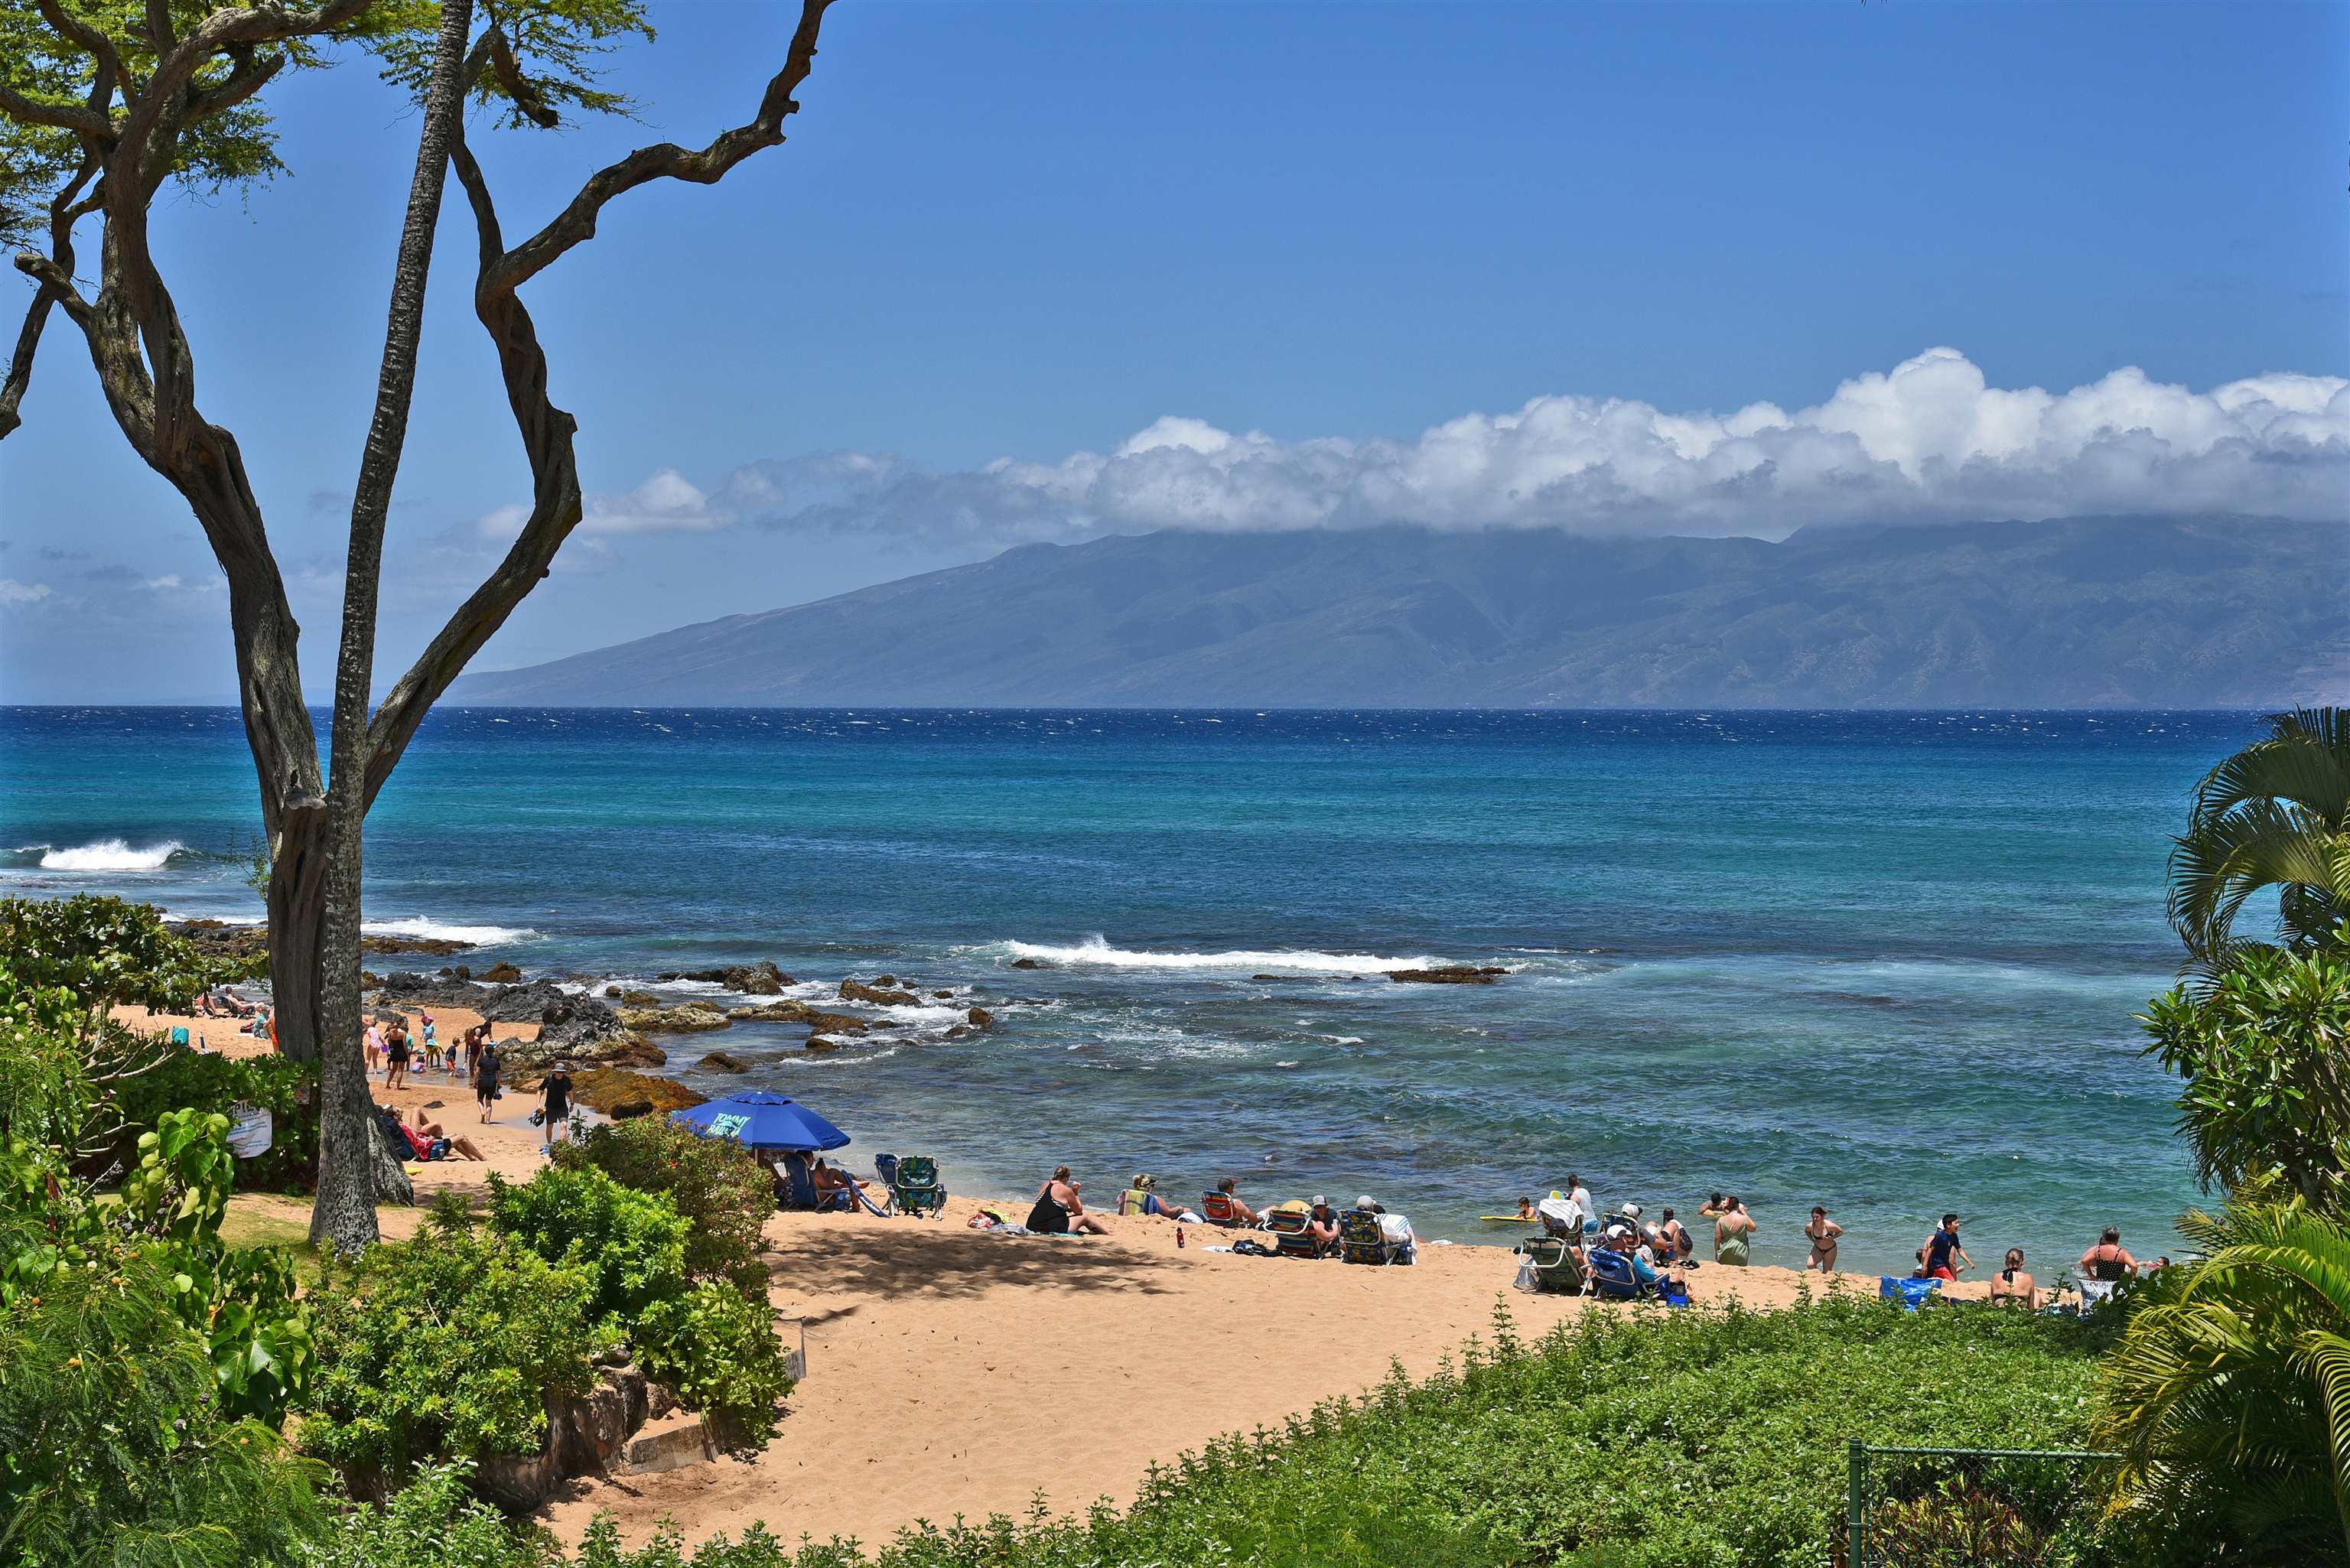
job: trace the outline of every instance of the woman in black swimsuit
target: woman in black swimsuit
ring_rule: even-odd
[[[1026,1224],[1026,1229],[1042,1234],[1110,1233],[1106,1223],[1083,1210],[1078,1184],[1072,1180],[1068,1166],[1058,1167],[1051,1179],[1041,1187]]]
[[[2108,1227],[2103,1231],[2099,1243],[2084,1253],[2078,1264],[2085,1276],[2102,1282],[2116,1282],[2137,1274],[2137,1262],[2119,1243],[2119,1233],[2116,1228]]]

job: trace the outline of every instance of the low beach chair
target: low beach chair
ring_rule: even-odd
[[[894,1158],[889,1179],[893,1202],[899,1212],[919,1217],[926,1212],[935,1218],[942,1216],[947,1198],[946,1190],[940,1181],[935,1159],[930,1157],[908,1156]]]
[[[794,1153],[784,1155],[781,1163],[781,1175],[775,1189],[778,1210],[806,1212],[844,1210],[853,1207],[847,1194],[836,1192],[821,1202],[814,1182],[812,1168],[805,1156]]]
[[[1604,1300],[1630,1301],[1659,1296],[1659,1291],[1638,1281],[1631,1257],[1608,1246],[1592,1249],[1588,1256],[1592,1295]]]
[[[2080,1314],[2085,1317],[2112,1301],[2116,1293],[2117,1282],[2104,1282],[2083,1277],[2074,1282],[2081,1296]]]
[[[1274,1208],[1265,1215],[1265,1229],[1275,1238],[1275,1249],[1281,1256],[1317,1259],[1326,1255],[1319,1241],[1310,1234],[1311,1210],[1302,1203],[1284,1203]]]
[[[1339,1215],[1340,1256],[1344,1262],[1385,1265],[1395,1263],[1400,1252],[1400,1246],[1388,1240],[1378,1215],[1365,1210],[1347,1210]]]
[[[1224,1229],[1243,1228],[1249,1223],[1242,1218],[1233,1196],[1219,1191],[1210,1191],[1203,1194],[1201,1208],[1206,1224]]]
[[[1586,1276],[1574,1249],[1565,1238],[1547,1236],[1523,1241],[1515,1250],[1521,1256],[1520,1285],[1533,1293],[1582,1294]]]

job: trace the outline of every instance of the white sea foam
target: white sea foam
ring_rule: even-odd
[[[509,944],[536,940],[540,934],[535,930],[490,925],[463,925],[442,922],[427,917],[408,917],[386,920],[363,922],[361,929],[364,933],[462,941],[480,946]]]
[[[39,861],[39,869],[92,873],[159,871],[185,846],[175,839],[144,848],[134,847],[122,838],[110,838],[71,848],[47,848]]]
[[[1339,974],[1378,972],[1425,967],[1434,961],[1428,958],[1338,954],[1310,950],[1230,950],[1215,952],[1161,952],[1113,948],[1103,936],[1096,935],[1073,947],[1012,941],[1001,945],[1009,955],[1062,966],[1174,971],[1243,971]]]

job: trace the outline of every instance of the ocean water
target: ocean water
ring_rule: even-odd
[[[1252,1199],[1369,1192],[1437,1238],[1497,1240],[1473,1218],[1580,1173],[1600,1199],[1695,1209],[1715,1189],[1742,1195],[1761,1223],[1757,1261],[1796,1262],[1809,1205],[1825,1201],[1847,1231],[1846,1266],[1901,1269],[1936,1216],[1957,1210],[1981,1270],[2016,1243],[2046,1278],[2111,1222],[2145,1252],[2169,1250],[2169,1220],[2196,1198],[2162,1073],[2140,1056],[2132,1012],[2174,980],[2178,950],[2161,917],[2164,858],[2195,780],[2258,728],[2253,714],[468,711],[433,715],[369,818],[367,919],[373,929],[462,936],[531,971],[635,984],[660,971],[774,958],[813,1000],[886,971],[953,996],[896,1012],[899,1028],[810,1057],[788,1024],[668,1038],[673,1073],[715,1094],[749,1082],[799,1096],[874,1149],[934,1152],[963,1190],[1024,1190],[1065,1161],[1102,1205],[1139,1169],[1181,1196],[1232,1174]],[[259,824],[237,716],[225,710],[0,710],[0,892],[120,891],[182,914],[258,915],[236,849]],[[1385,971],[1422,962],[1500,963],[1513,971],[1492,987],[1402,985]],[[974,1002],[998,1014],[993,1033],[941,1038]],[[718,1047],[754,1064],[745,1080],[691,1065]]]

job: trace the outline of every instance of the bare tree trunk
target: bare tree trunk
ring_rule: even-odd
[[[326,857],[322,836],[325,815],[323,801],[300,800],[281,810],[271,859],[267,900],[269,956],[271,966],[273,1018],[278,1052],[293,1061],[319,1061],[324,1033],[319,984],[319,967],[326,895]]]
[[[383,537],[411,408],[430,262],[457,119],[463,108],[463,78],[471,28],[472,0],[444,0],[414,172],[396,264],[376,401],[355,489],[346,571],[325,817],[324,907],[317,956],[321,1049],[321,1179],[311,1226],[311,1239],[348,1253],[379,1240],[373,1154],[380,1147],[361,1043],[360,950],[364,821],[369,803],[370,715]]]

